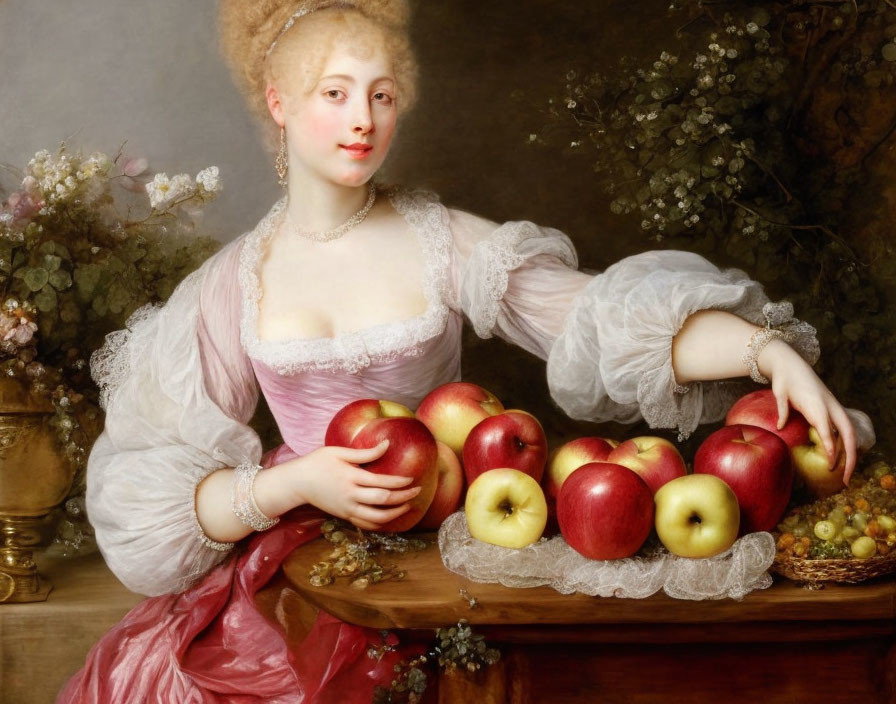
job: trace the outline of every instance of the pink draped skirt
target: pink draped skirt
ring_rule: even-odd
[[[382,645],[381,632],[347,623],[320,611],[308,635],[296,644],[290,644],[283,629],[260,613],[254,597],[275,575],[282,561],[298,546],[319,536],[323,515],[309,506],[287,513],[274,528],[247,538],[245,547],[212,570],[198,584],[182,593],[148,598],[135,607],[90,650],[85,667],[70,679],[57,698],[57,704],[82,703],[235,704],[370,704],[376,685],[388,687],[394,676],[394,664],[423,650],[423,643],[410,641],[379,659],[368,656],[369,647]],[[283,445],[262,458],[266,467],[296,456]]]

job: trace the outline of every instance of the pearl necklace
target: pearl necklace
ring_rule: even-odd
[[[310,239],[317,242],[327,242],[337,239],[342,236],[351,229],[358,225],[366,218],[376,199],[376,189],[372,183],[368,186],[369,193],[368,198],[364,206],[341,225],[334,229],[326,231],[313,231],[303,230],[291,222],[287,213],[284,223],[292,234]]]

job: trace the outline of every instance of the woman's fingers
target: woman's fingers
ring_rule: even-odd
[[[383,440],[377,445],[371,448],[352,448],[340,446],[329,446],[330,451],[334,453],[339,458],[347,462],[354,464],[358,464],[370,462],[382,456],[388,448],[389,440]]]
[[[815,428],[824,447],[829,459],[829,468],[832,468],[836,455],[836,444],[831,429],[831,420],[827,413],[827,409],[822,406],[820,409],[811,412],[801,411],[811,426]]]
[[[393,489],[405,488],[409,484],[414,481],[413,477],[394,475],[382,474],[359,468],[354,477],[355,483],[360,486]]]
[[[856,465],[857,458],[855,430],[848,416],[842,407],[838,403],[831,411],[831,417],[836,426],[841,437],[846,455],[845,467],[843,480],[845,485],[847,485]]]
[[[380,487],[359,487],[354,493],[354,498],[359,504],[376,505],[391,505],[404,503],[412,499],[420,493],[423,488],[418,486],[402,490],[392,490]]]
[[[373,531],[377,531],[379,527],[377,524],[366,521],[359,519],[353,519],[349,518],[348,520],[355,526],[364,530]]]
[[[782,392],[780,392],[775,394],[777,405],[778,420],[777,429],[781,431],[787,422],[789,413],[789,402],[787,394]]]
[[[357,525],[359,520],[375,526],[372,530],[378,529],[381,525],[393,520],[407,512],[412,507],[406,503],[396,507],[387,509],[381,509],[361,504],[352,510],[350,520]]]

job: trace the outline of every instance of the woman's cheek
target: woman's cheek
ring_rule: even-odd
[[[394,113],[387,119],[379,121],[376,126],[379,133],[379,141],[383,146],[390,144],[396,128],[396,117]]]
[[[338,120],[330,113],[326,111],[310,111],[307,117],[306,124],[310,135],[317,139],[331,140],[336,139],[338,142]]]

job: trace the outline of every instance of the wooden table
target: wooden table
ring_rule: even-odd
[[[380,583],[360,592],[341,582],[324,587],[312,587],[307,577],[310,567],[331,551],[331,544],[320,538],[297,549],[283,565],[283,575],[306,603],[356,625],[390,629],[429,629],[452,624],[463,617],[503,652],[501,662],[472,676],[465,673],[438,677],[439,702],[539,704],[543,702],[579,703],[738,702],[777,704],[856,702],[863,704],[896,701],[896,583],[892,579],[812,590],[780,578],[769,589],[753,592],[742,600],[693,601],[677,600],[660,593],[641,600],[561,594],[548,587],[521,589],[472,582],[443,568],[437,547],[398,557],[393,561],[408,572],[405,581]],[[476,598],[478,604],[471,608],[461,590]]]

